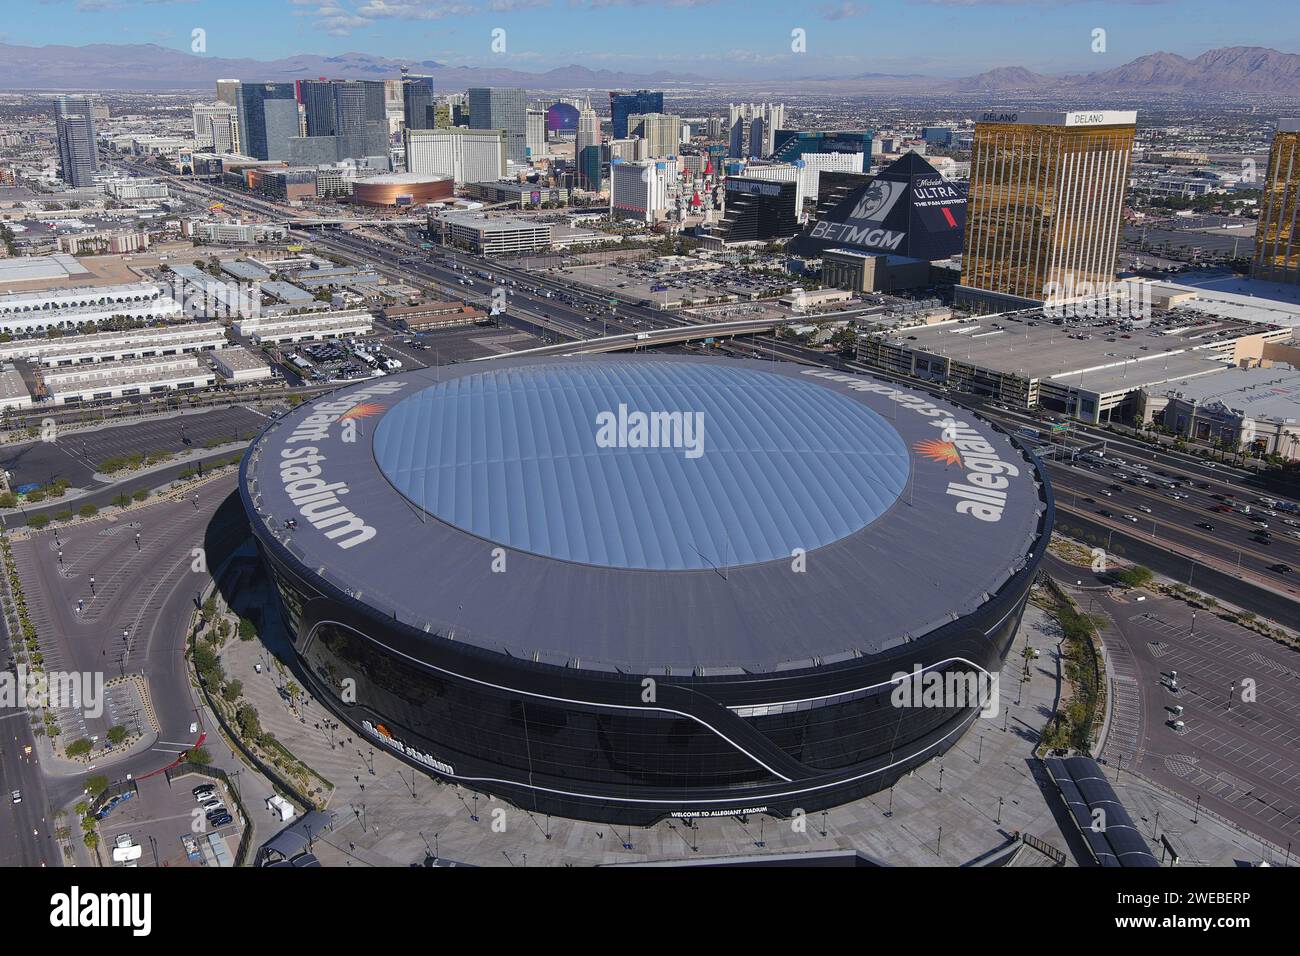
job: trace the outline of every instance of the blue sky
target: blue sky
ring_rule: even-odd
[[[840,76],[866,72],[919,72],[941,76],[965,75],[996,66],[1019,65],[1046,73],[1108,69],[1158,49],[1190,56],[1216,46],[1257,45],[1300,53],[1300,23],[1291,0],[1256,0],[1245,17],[1212,0],[1132,0],[1128,2],[1085,2],[1081,0],[914,0],[890,4],[860,0],[491,0],[3,0],[7,16],[0,20],[0,41],[27,45],[148,42],[188,51],[193,28],[205,29],[209,56],[268,59],[299,53],[335,54],[354,51],[472,66],[501,66],[534,72],[571,63],[637,72],[665,70],[715,76]],[[1105,52],[1092,52],[1094,29],[1105,29]],[[806,51],[792,53],[792,30],[806,35]],[[504,29],[505,52],[492,52],[492,34]]]

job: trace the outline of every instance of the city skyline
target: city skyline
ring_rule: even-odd
[[[481,6],[457,2],[412,3],[401,0],[228,0],[25,0],[39,16],[11,20],[0,33],[0,42],[30,46],[108,43],[150,43],[191,53],[194,30],[204,30],[202,56],[271,59],[308,54],[331,56],[366,53],[459,66],[542,72],[571,64],[652,74],[661,70],[719,79],[750,79],[778,70],[793,78],[846,78],[868,73],[921,73],[955,78],[1009,65],[1051,74],[1103,71],[1156,51],[1191,57],[1223,45],[1266,46],[1283,51],[1300,50],[1300,29],[1286,30],[1285,3],[1266,0],[1248,23],[1223,22],[1220,7],[1209,2],[1090,2],[941,0],[892,8],[846,0],[826,0],[796,13],[772,0],[743,4],[736,0],[500,0]],[[256,32],[242,28],[252,16],[261,26]]]

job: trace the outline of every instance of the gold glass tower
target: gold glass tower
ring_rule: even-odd
[[[977,121],[973,144],[961,283],[956,290],[958,304],[981,308],[1004,309],[1107,292],[1113,279],[1135,130],[1135,111],[1073,111],[1069,112],[987,112]]]
[[[1257,229],[1252,274],[1255,278],[1300,284],[1300,119],[1279,119],[1270,154],[1266,183],[1259,203],[1260,215]]]

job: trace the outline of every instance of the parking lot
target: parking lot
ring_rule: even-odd
[[[778,296],[788,291],[791,286],[789,277],[768,276],[754,269],[727,263],[714,263],[715,268],[697,268],[701,260],[692,260],[678,269],[659,267],[660,260],[644,260],[635,262],[613,262],[547,270],[551,275],[594,289],[604,294],[616,294],[662,308],[670,308]]]
[[[395,354],[403,363],[403,370],[446,364],[542,346],[541,338],[505,324],[500,327],[474,325],[457,327],[416,334],[399,334],[384,338],[385,351]]]
[[[39,440],[0,448],[0,464],[11,473],[11,486],[16,488],[26,484],[46,485],[58,478],[67,479],[74,488],[88,487],[101,461],[111,458],[160,451],[176,453],[214,443],[249,439],[267,422],[263,415],[243,406],[233,406],[211,411],[148,419],[140,422],[59,434],[50,443]]]
[[[99,822],[100,856],[105,866],[128,865],[170,867],[232,866],[243,824],[227,786],[219,781],[188,772],[169,781],[166,774],[157,774],[137,781],[138,793],[134,798],[121,801]],[[193,788],[205,784],[212,784],[214,797],[230,810],[231,822],[215,827],[208,822],[205,810],[193,794]],[[112,852],[119,839],[141,848],[141,854],[133,864],[112,862]]]
[[[1126,721],[1134,735],[1141,774],[1282,847],[1300,837],[1300,653],[1204,610],[1196,612],[1181,602],[1157,596],[1116,606],[1115,623],[1131,656],[1140,712]]]

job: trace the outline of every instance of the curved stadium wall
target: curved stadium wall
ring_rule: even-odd
[[[833,806],[888,787],[909,770],[951,747],[979,715],[974,706],[896,707],[891,698],[899,673],[1000,672],[1013,640],[1054,517],[1050,491],[1033,458],[1010,436],[1036,494],[1031,538],[1001,585],[973,609],[919,635],[873,634],[871,642],[880,650],[768,667],[613,666],[495,646],[453,619],[433,624],[382,598],[374,587],[321,562],[296,531],[286,531],[271,501],[263,462],[288,423],[275,423],[255,442],[241,469],[241,490],[261,553],[278,587],[282,609],[307,681],[316,695],[369,739],[433,774],[476,791],[493,794],[533,812],[643,826],[667,815],[689,817],[765,812],[778,815]],[[866,633],[882,618],[891,597],[864,590],[844,612],[858,617]],[[429,380],[471,374],[459,367],[421,372]],[[536,620],[564,619],[563,609],[534,607]],[[689,573],[733,576],[738,585],[744,570],[714,569]],[[464,533],[426,516],[431,533]],[[584,566],[560,561],[560,573],[584,574]],[[809,608],[807,627],[818,629],[821,618]],[[431,588],[440,576],[436,560],[430,561]],[[506,574],[501,601],[511,600]],[[387,560],[419,560],[409,552]],[[632,570],[622,574],[673,574]]]

